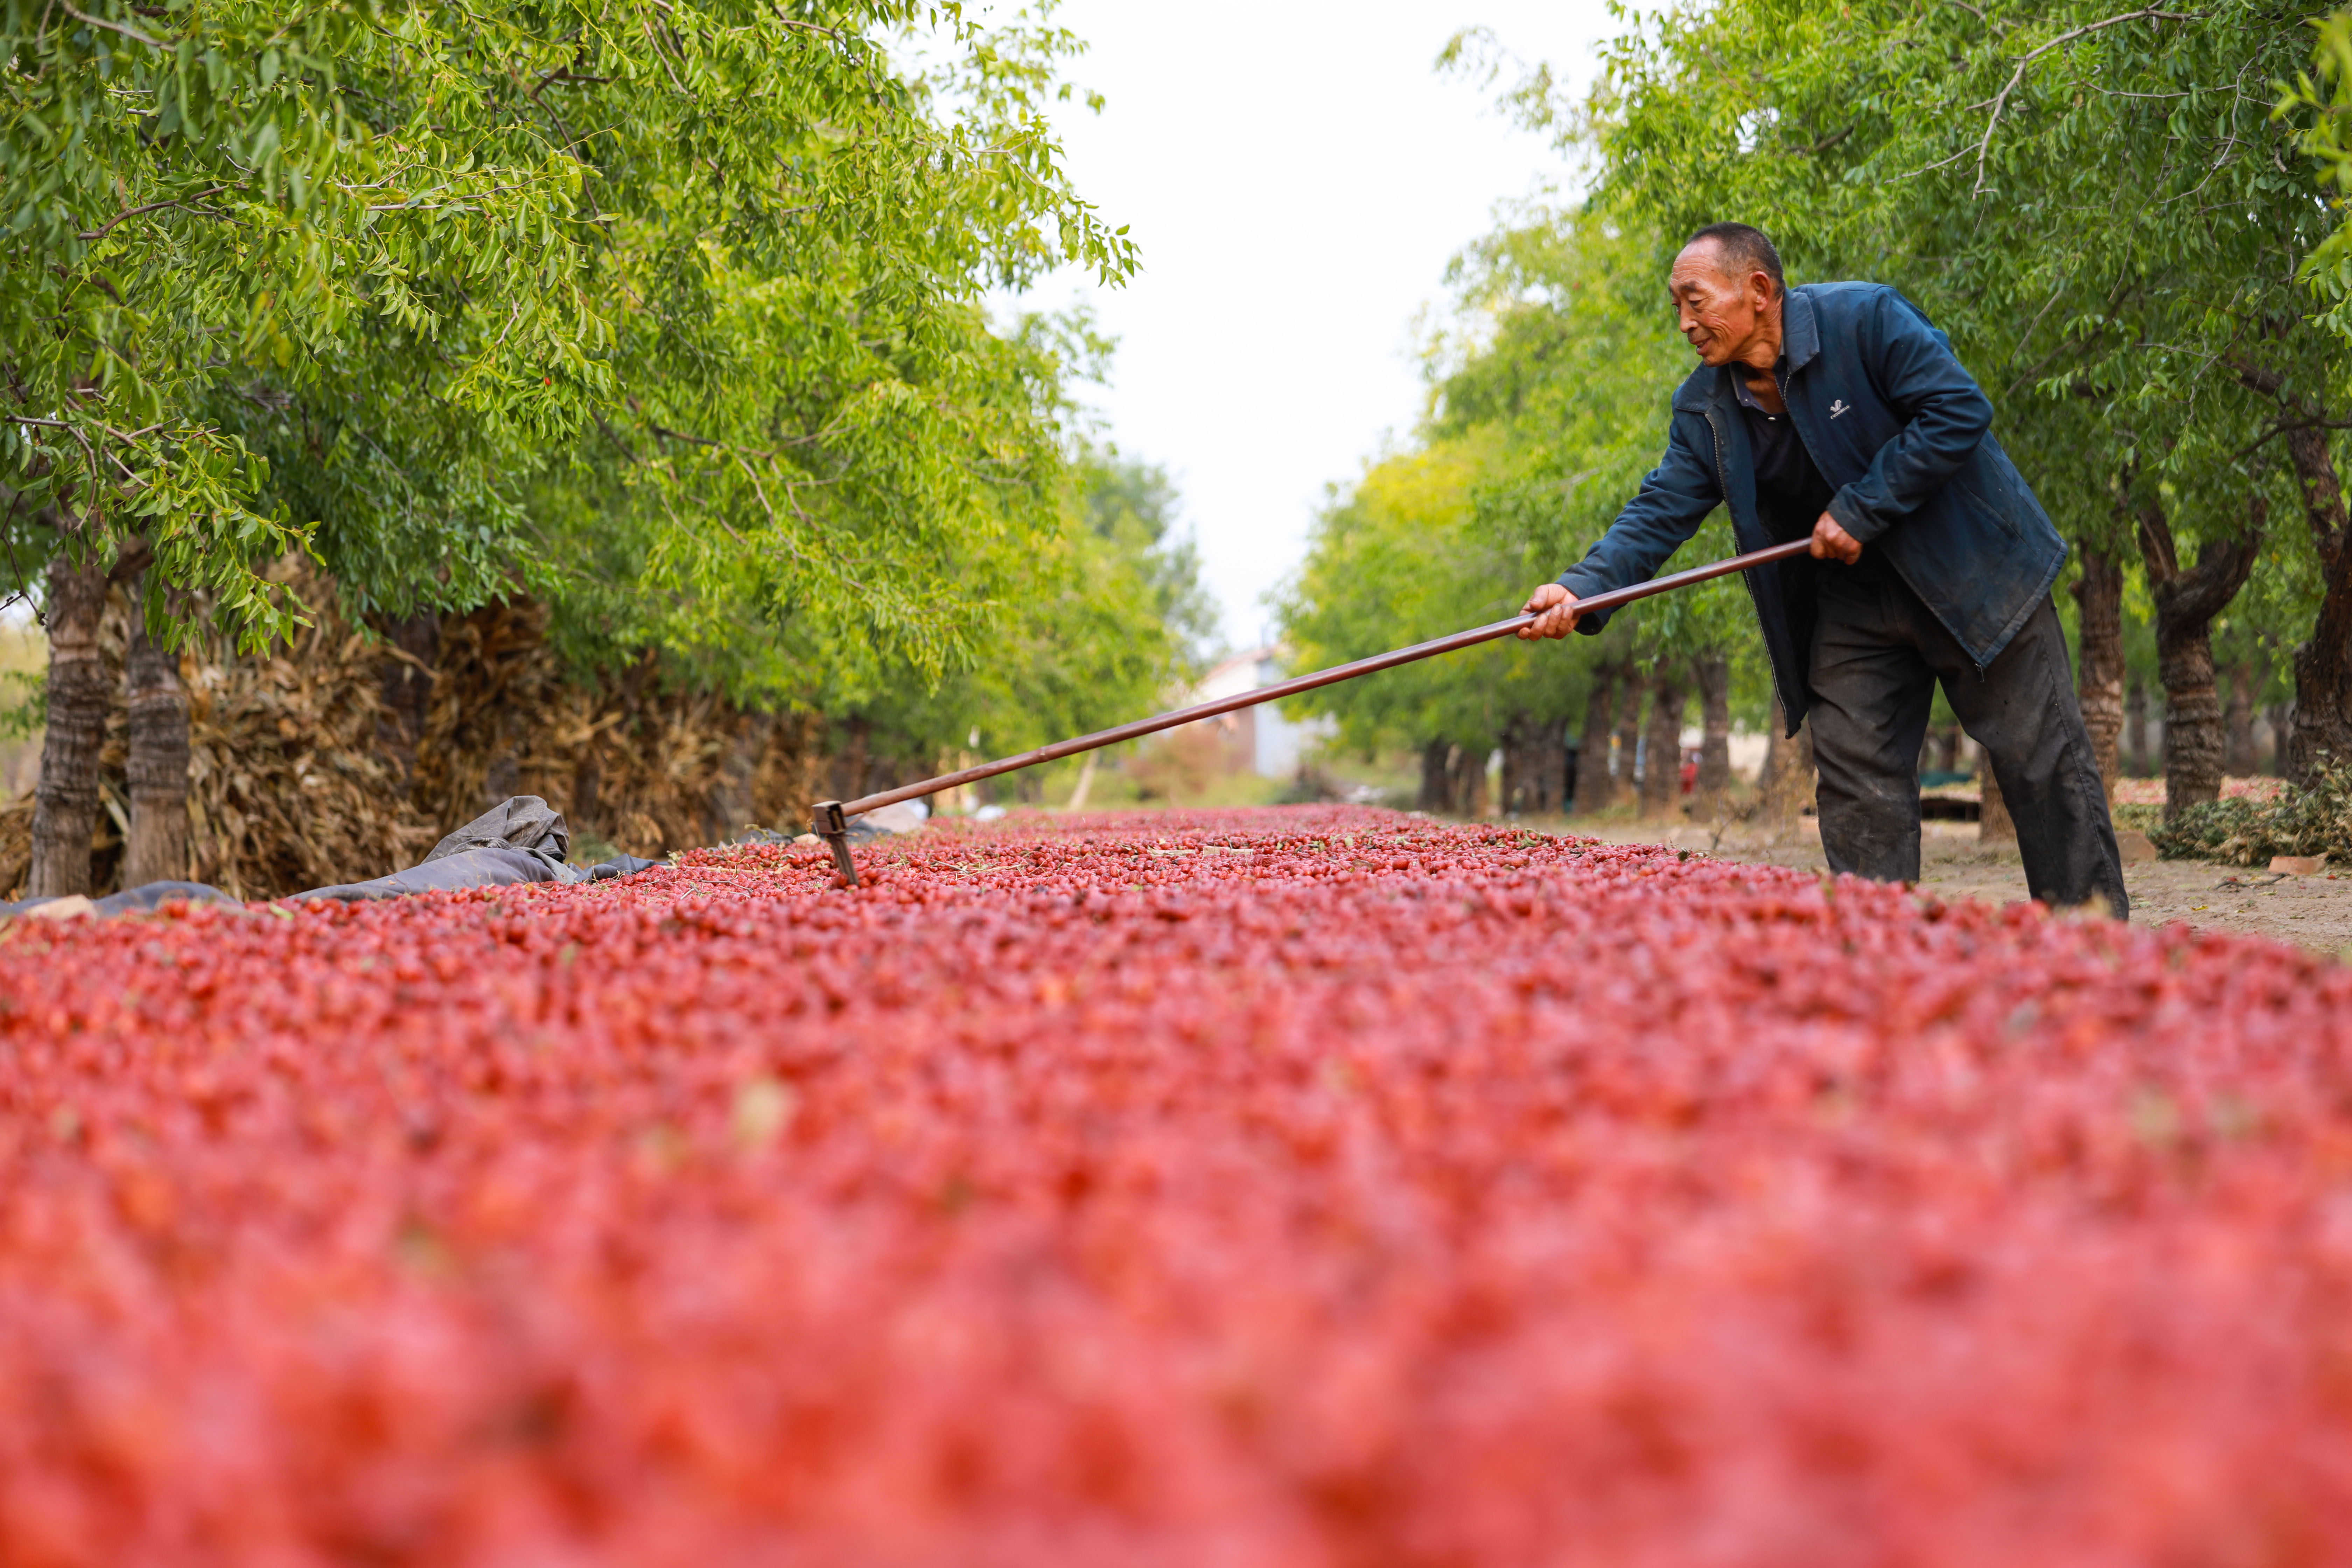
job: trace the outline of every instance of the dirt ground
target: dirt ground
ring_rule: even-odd
[[[2352,867],[2336,875],[2275,878],[2263,871],[2200,862],[2147,860],[2125,867],[2134,921],[2156,925],[2178,921],[2237,933],[2262,934],[2352,963]],[[1826,871],[1816,823],[1807,817],[1790,833],[1776,837],[1732,827],[1717,840],[1713,827],[1686,824],[1673,826],[1603,817],[1558,819],[1536,826],[1620,843],[1664,843],[1743,861]],[[2015,847],[1980,845],[1975,824],[1925,823],[1921,888],[1948,898],[1969,896],[2005,903],[2029,896]]]

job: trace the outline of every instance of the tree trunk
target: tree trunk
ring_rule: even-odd
[[[1801,726],[1795,736],[1783,738],[1786,726],[1785,711],[1776,694],[1772,704],[1768,753],[1759,782],[1762,817],[1780,827],[1792,824],[1813,795],[1814,769],[1810,725]]]
[[[2242,777],[2253,774],[2258,767],[2253,731],[2255,673],[2251,659],[2235,660],[2229,668],[2228,694],[2224,712],[2224,770],[2228,775]]]
[[[2016,828],[2000,793],[1989,756],[1980,748],[1977,772],[1980,793],[1979,842],[1984,843],[2014,843],[2017,837]]]
[[[2243,386],[2277,400],[2285,416],[2284,439],[2322,570],[2322,597],[2310,638],[2296,650],[2294,660],[2296,684],[2295,710],[2288,752],[2287,777],[2306,787],[2315,782],[2317,767],[2324,759],[2352,760],[2352,522],[2322,417],[2328,412],[2297,397],[2282,375],[2264,367],[2240,362],[2233,365]]]
[[[1448,742],[1433,740],[1425,743],[1423,751],[1421,784],[1417,809],[1432,813],[1446,813],[1451,805],[1449,784],[1448,761],[1452,749]]]
[[[2144,679],[2136,672],[2127,678],[2126,707],[2129,773],[2136,777],[2146,777],[2149,773],[2147,691]]]
[[[46,628],[49,647],[45,740],[33,821],[27,896],[59,897],[89,892],[91,841],[100,807],[99,758],[112,688],[99,645],[99,630],[109,583],[108,571],[95,564],[75,569],[62,557],[49,563]]]
[[[1502,731],[1500,795],[1501,808],[1506,815],[1519,814],[1539,809],[1533,802],[1541,795],[1534,736],[1539,727],[1525,710],[1517,710],[1506,722]]]
[[[575,770],[572,798],[565,812],[569,825],[577,836],[594,832],[599,822],[602,769],[601,743],[593,739],[588,749]]]
[[[2121,561],[2108,552],[2084,545],[2080,551],[2081,572],[2071,590],[2078,602],[2080,632],[2077,668],[2078,702],[2106,795],[2112,801],[2119,774],[2118,739],[2122,727],[2125,671],[2122,616],[2123,574]]]
[[[1568,721],[1564,715],[1549,721],[1542,726],[1538,739],[1541,764],[1538,773],[1541,796],[1538,810],[1549,814],[1564,814],[1567,809],[1570,783],[1568,763]]]
[[[1474,820],[1485,817],[1488,810],[1487,769],[1487,752],[1469,746],[1457,746],[1452,752],[1450,793],[1453,814],[1464,819]]]
[[[427,611],[386,624],[382,628],[390,652],[383,661],[379,687],[381,707],[377,726],[377,747],[393,764],[396,791],[404,798],[413,784],[417,751],[430,714],[434,668],[437,663],[440,643],[439,617],[436,612]]]
[[[143,608],[134,605],[126,662],[128,692],[127,781],[130,799],[129,829],[121,882],[125,889],[188,878],[189,708],[174,654],[159,646],[150,635]]]
[[[860,716],[845,721],[846,740],[835,755],[832,769],[835,800],[850,800],[865,794],[868,770],[870,722]],[[993,780],[982,780],[974,787],[983,805],[994,803]]]
[[[1638,668],[1629,663],[1624,671],[1622,696],[1618,711],[1615,752],[1612,773],[1619,796],[1635,795],[1638,786],[1640,749],[1643,716],[1649,688]]]
[[[2292,744],[2293,719],[2292,704],[2276,701],[2269,706],[2267,712],[2273,741],[2273,752],[2270,772],[2277,775],[2286,775],[2289,767]]]
[[[1687,698],[1675,659],[1660,658],[1654,676],[1651,709],[1643,750],[1640,795],[1643,816],[1654,817],[1670,814],[1679,804],[1680,763],[1680,736]]]
[[[1696,784],[1704,810],[1710,812],[1729,786],[1731,773],[1728,749],[1730,728],[1730,673],[1727,657],[1711,653],[1696,659],[1694,668],[1700,701],[1703,737]]]
[[[705,809],[706,840],[713,845],[723,842],[753,824],[752,782],[761,758],[777,720],[770,713],[748,712],[737,715],[732,742],[709,790]]]
[[[1600,665],[1594,668],[1581,730],[1576,777],[1573,783],[1573,811],[1584,816],[1606,809],[1615,799],[1615,783],[1611,771],[1612,733],[1615,717],[1615,697],[1620,676],[1614,665]]]
[[[1514,814],[1546,814],[1562,809],[1565,739],[1565,720],[1538,721],[1523,710],[1514,714],[1506,728],[1503,752],[1502,807]]]
[[[2223,732],[2210,635],[2210,624],[2242,589],[2258,555],[2267,504],[2258,493],[2250,499],[2248,526],[2241,535],[2203,544],[2193,565],[2183,570],[2161,503],[2150,498],[2138,510],[2139,541],[2156,605],[2159,679],[2166,690],[2164,741],[2168,822],[2189,805],[2218,799],[2222,774]]]

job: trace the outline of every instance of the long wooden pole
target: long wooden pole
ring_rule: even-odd
[[[1054,742],[1018,754],[848,801],[817,803],[814,830],[832,845],[838,868],[853,885],[856,877],[843,834],[847,819],[894,804],[1128,741],[1513,635],[1538,617],[1523,615],[1099,731]],[[1578,601],[1580,612],[1610,610],[1638,600],[1762,565],[1797,558],[1809,552],[1811,541],[1799,541],[1731,557]]]

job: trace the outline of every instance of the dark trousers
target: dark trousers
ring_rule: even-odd
[[[1809,679],[1822,845],[1831,868],[1884,881],[1916,881],[1920,866],[1918,761],[1937,680],[1965,731],[1983,749],[2015,826],[2030,892],[2053,907],[2073,907],[2098,899],[2126,919],[2128,903],[2105,792],[2074,691],[2067,648],[2053,606],[2045,599],[2012,640],[1982,673],[1912,590],[1899,583],[1853,584],[1822,572]]]

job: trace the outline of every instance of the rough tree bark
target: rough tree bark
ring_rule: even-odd
[[[2001,795],[1989,759],[1980,750],[1977,772],[1980,793],[1979,843],[2014,843],[2017,837],[2014,823]]]
[[[1649,693],[1649,685],[1636,666],[1629,663],[1624,671],[1622,695],[1618,713],[1612,775],[1619,796],[1633,795],[1638,789],[1640,748],[1644,705]]]
[[[100,626],[110,585],[145,568],[144,547],[125,552],[110,570],[94,563],[77,568],[61,557],[50,562],[45,627],[49,646],[45,740],[32,827],[27,893],[31,897],[62,897],[90,892],[90,847],[100,806],[99,758],[114,689],[99,645]]]
[[[601,744],[593,742],[575,770],[572,797],[565,814],[575,833],[585,835],[593,831],[599,821],[602,768]]]
[[[2086,544],[2080,549],[2081,572],[2071,590],[2079,605],[2079,642],[2077,664],[2078,703],[2107,796],[2112,801],[2119,773],[2118,739],[2122,728],[2125,672],[2122,611],[2123,573],[2121,562],[2111,553]]]
[[[1594,668],[1583,720],[1574,789],[1574,810],[1580,814],[1590,814],[1608,808],[1615,800],[1615,782],[1611,770],[1611,742],[1615,716],[1615,696],[1622,674],[1616,666],[1603,663]]]
[[[2273,751],[2270,770],[2273,774],[2284,776],[2289,770],[2293,730],[2292,705],[2284,702],[2273,702],[2266,710],[2273,740]]]
[[[1515,711],[1505,722],[1500,732],[1498,748],[1501,757],[1498,798],[1501,810],[1506,815],[1528,809],[1520,803],[1532,793],[1533,783],[1527,771],[1529,753],[1528,731],[1533,722],[1524,711]]]
[[[736,717],[733,740],[707,794],[704,822],[709,843],[723,843],[753,823],[752,783],[760,759],[776,722],[774,714],[747,711]]]
[[[1537,741],[1538,767],[1535,770],[1539,782],[1539,803],[1535,809],[1549,814],[1565,813],[1571,783],[1568,763],[1568,721],[1564,715],[1547,721],[1541,728]]]
[[[410,789],[415,769],[416,752],[429,718],[434,671],[441,645],[438,613],[426,611],[382,626],[388,649],[380,681],[380,711],[377,725],[377,748],[394,766],[395,790],[404,798]]]
[[[109,584],[106,570],[96,563],[76,568],[61,557],[49,563],[46,628],[49,648],[45,738],[33,825],[27,892],[30,897],[61,897],[90,891],[90,844],[99,809],[99,754],[111,688],[99,646],[99,627]]]
[[[1448,763],[1452,749],[1450,743],[1442,740],[1433,740],[1425,743],[1423,751],[1421,781],[1417,809],[1424,812],[1444,813],[1450,808]]]
[[[125,888],[188,878],[189,704],[179,674],[178,657],[152,639],[144,614],[134,605],[125,663],[128,691],[127,774],[130,826],[121,884]]]
[[[2242,362],[2233,365],[2243,386],[2279,402],[2283,414],[2284,439],[2322,569],[2322,601],[2309,637],[2294,654],[2296,694],[2286,776],[2299,784],[2311,784],[2322,759],[2352,760],[2352,518],[2347,518],[2343,485],[2329,447],[2323,410],[2294,392],[2279,373]]]
[[[1801,726],[1794,737],[1784,737],[1786,713],[1776,694],[1771,706],[1767,755],[1759,780],[1761,812],[1765,821],[1782,827],[1792,824],[1814,794],[1814,769],[1810,725]]]
[[[1667,815],[1678,805],[1680,775],[1680,737],[1687,698],[1677,659],[1660,658],[1654,675],[1651,710],[1646,729],[1640,793],[1642,814],[1645,817]]]
[[[1483,819],[1488,812],[1487,754],[1484,750],[1465,746],[1454,748],[1450,769],[1453,815],[1470,820]]]
[[[2256,675],[2251,659],[2233,660],[2228,670],[2227,698],[2224,708],[2224,768],[2226,774],[2242,777],[2254,773],[2259,766],[2254,740],[2255,706],[2253,700]]]
[[[1505,729],[1503,750],[1502,805],[1507,813],[1540,814],[1561,810],[1565,761],[1565,720],[1538,721],[1524,710],[1514,713]]]
[[[1710,653],[1696,659],[1693,667],[1700,701],[1703,735],[1696,785],[1703,810],[1710,813],[1729,787],[1731,773],[1728,751],[1730,726],[1730,673],[1727,657]]]
[[[1533,732],[1538,726],[1531,717],[1523,710],[1514,712],[1504,725],[1501,736],[1500,805],[1506,815],[1540,809],[1531,803],[1540,795],[1540,785],[1537,778]]]
[[[2304,428],[2286,437],[2323,570],[2323,598],[2310,638],[2294,652],[2296,695],[2287,776],[2306,786],[2315,782],[2318,766],[2324,760],[2352,761],[2352,526],[2348,526],[2343,490],[2323,431]]]
[[[835,800],[849,800],[865,794],[868,768],[870,723],[861,716],[845,721],[846,739],[833,756],[831,769]],[[993,803],[995,792],[988,787],[997,781],[982,780],[974,789],[982,804]]]
[[[2147,690],[2143,678],[2135,672],[2127,678],[2126,710],[2129,771],[2135,777],[2146,777],[2149,772]]]
[[[2164,745],[2167,788],[2166,819],[2172,819],[2188,805],[2218,799],[2222,774],[2223,734],[2210,632],[2211,623],[2244,585],[2257,557],[2267,505],[2258,494],[2250,498],[2248,525],[2242,533],[2202,545],[2194,564],[2183,569],[2162,505],[2152,498],[2143,502],[2137,512],[2139,542],[2156,605],[2159,680],[2166,689]]]

